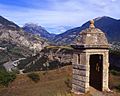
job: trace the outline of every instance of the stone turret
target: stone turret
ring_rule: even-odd
[[[109,47],[107,39],[104,33],[100,29],[96,28],[95,29],[94,20],[92,20],[91,19],[89,28],[86,29],[81,31],[79,35],[76,38],[74,42],[74,43],[70,46],[74,48],[73,57],[73,63],[72,61],[73,67],[73,74],[72,87],[72,91],[75,93],[85,93],[89,91],[90,91],[90,86],[93,87],[98,90],[103,91],[107,91],[109,90],[108,85],[108,75],[109,59],[109,53],[108,55],[109,50],[108,49]]]

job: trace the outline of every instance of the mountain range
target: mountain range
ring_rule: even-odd
[[[89,21],[87,21],[87,22],[82,25],[82,26],[71,29],[68,30],[60,34],[53,34],[49,33],[46,29],[36,24],[30,23],[28,23],[23,26],[23,30],[26,32],[39,35],[41,37],[47,39],[51,42],[51,41],[54,42],[55,45],[67,45],[71,44],[79,33],[83,30],[89,27]],[[103,31],[106,35],[110,44],[112,42],[114,41],[115,42],[119,42],[120,40],[120,20],[115,19],[110,17],[104,16],[103,17],[99,17],[94,19],[96,29],[97,28],[98,28]]]
[[[17,58],[30,56],[31,55],[36,51],[41,51],[44,47],[48,45],[48,41],[47,40],[40,37],[34,34],[28,33],[26,32],[20,27],[16,24],[11,21],[8,20],[1,16],[0,17],[0,63],[3,62]]]
[[[28,47],[28,46],[32,48],[34,44],[32,44],[32,42],[35,43],[35,38],[38,37],[40,42],[38,42],[42,44],[41,41],[44,42],[44,41],[46,42],[48,41],[54,43],[56,45],[67,45],[71,44],[79,33],[83,30],[89,27],[89,21],[88,21],[82,25],[82,26],[71,29],[66,31],[62,33],[57,35],[58,34],[52,34],[49,32],[43,27],[33,23],[26,23],[22,28],[18,26],[18,25],[13,22],[8,20],[1,16],[0,17],[0,28],[1,34],[0,39],[0,43],[4,38],[4,41],[8,39],[10,39],[7,41],[12,41],[10,42],[14,43],[16,42],[25,46]],[[99,17],[94,19],[95,25],[95,27],[100,29],[105,33],[107,37],[109,42],[117,41],[118,43],[120,40],[120,34],[119,36],[120,30],[120,20],[114,19],[110,17],[104,16],[103,17]],[[20,38],[16,38],[20,36],[24,36]],[[10,38],[7,38],[8,37]]]
[[[103,17],[99,17],[94,19],[95,25],[95,27],[101,29],[104,33],[105,31],[105,33],[107,37],[109,42],[118,41],[119,43],[120,39],[120,20],[117,20],[110,17],[104,16]],[[56,37],[52,40],[59,45],[66,45],[71,44],[75,37],[83,30],[89,27],[89,21],[87,21],[87,22],[82,25],[83,26],[78,27],[68,30],[65,32],[61,34],[54,36]]]
[[[66,31],[66,32],[59,34],[58,35],[49,33],[45,28],[33,23],[26,23],[22,28],[18,26],[18,25],[13,22],[8,20],[1,16],[0,17],[0,45],[3,42],[8,42],[14,44],[20,45],[31,48],[36,44],[36,46],[38,49],[42,48],[41,45],[45,46],[44,45],[45,42],[46,44],[47,40],[51,42],[51,41],[55,43],[53,44],[60,45],[68,45],[72,43],[72,42],[81,31],[89,27],[89,21],[88,21],[82,25],[82,26],[71,29]],[[114,19],[110,17],[104,16],[103,17],[99,17],[94,19],[95,25],[95,27],[101,29],[106,35],[109,41],[109,42],[118,41],[119,43],[120,39],[120,34],[119,36],[120,30],[120,20]]]

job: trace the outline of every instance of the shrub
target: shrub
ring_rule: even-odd
[[[0,66],[0,70],[5,70],[5,68],[1,63]]]
[[[24,68],[23,66],[24,69],[24,72],[27,73],[28,72],[39,71],[43,70],[44,72],[46,69],[47,68],[42,65],[47,62],[48,58],[45,54],[44,56],[43,56],[39,58],[38,57],[38,61],[37,58],[38,56],[33,60],[32,59],[33,57],[30,59],[32,60],[30,63],[29,64],[31,65],[27,66],[27,64]],[[35,64],[32,64],[32,61],[33,61],[35,61]]]
[[[13,72],[16,74],[20,74],[19,70],[16,68],[17,69],[12,69],[12,73]]]
[[[110,72],[114,75],[120,76],[120,72],[119,72],[115,70],[111,70]]]
[[[8,86],[10,82],[11,83],[16,77],[16,73],[15,75],[13,72],[8,72],[4,70],[0,70],[0,84],[4,86]]]
[[[39,75],[36,73],[30,73],[26,75],[33,81],[37,83],[40,79]]]

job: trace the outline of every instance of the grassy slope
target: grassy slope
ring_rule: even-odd
[[[56,70],[48,71],[50,72],[45,74],[45,72],[39,72],[40,77],[40,81],[37,83],[35,83],[28,78],[28,77],[24,75],[20,75],[16,77],[18,78],[7,88],[1,88],[0,92],[0,96],[55,96],[57,94],[65,94],[67,90],[68,90],[70,89],[66,86],[65,81],[69,78],[71,78],[71,67],[67,66],[69,67],[62,68],[61,70]]]
[[[69,89],[65,83],[65,82],[68,78],[71,79],[72,75],[72,68],[71,66],[67,66],[63,68],[62,68],[58,70],[59,69],[55,70],[52,70],[45,74],[45,72],[38,72],[40,76],[40,81],[37,83],[35,83],[29,79],[26,75],[18,75],[16,80],[7,88],[0,88],[0,96],[76,96],[74,95],[65,95],[69,90],[70,92],[70,87]],[[110,75],[110,80],[109,78],[110,83],[108,84],[110,84],[110,88],[113,90],[114,90],[114,86],[115,86],[119,84],[120,84],[120,76],[113,76],[111,73]],[[104,96],[120,96],[120,94],[114,93],[105,93],[106,95]],[[89,93],[84,96],[92,96]]]

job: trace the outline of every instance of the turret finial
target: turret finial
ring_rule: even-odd
[[[95,28],[94,24],[94,20],[92,20],[94,19],[90,20],[90,24],[89,28]]]

